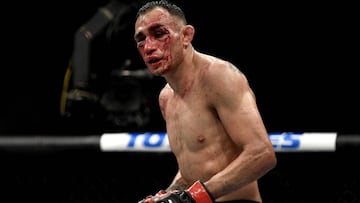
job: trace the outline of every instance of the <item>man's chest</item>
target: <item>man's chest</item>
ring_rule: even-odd
[[[213,112],[210,107],[205,97],[199,96],[192,96],[194,97],[182,98],[171,98],[168,102],[165,109],[166,113],[166,120],[168,127],[172,126],[173,127],[196,127],[200,123],[204,123],[208,122],[213,119]]]

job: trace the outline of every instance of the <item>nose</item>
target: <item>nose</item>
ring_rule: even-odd
[[[150,38],[146,38],[144,48],[145,53],[151,53],[156,49],[156,45],[155,41]]]

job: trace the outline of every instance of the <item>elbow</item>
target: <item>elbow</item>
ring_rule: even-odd
[[[257,148],[256,152],[253,152],[254,156],[254,161],[257,160],[259,172],[260,174],[258,175],[262,176],[276,167],[277,163],[277,158],[274,150],[271,145],[270,147],[266,146],[260,147]]]
[[[267,152],[266,151],[266,156],[264,156],[267,168],[269,169],[267,170],[271,170],[275,168],[277,164],[277,158],[274,150],[273,149],[273,148],[266,150]]]
[[[266,173],[271,170],[275,168],[277,164],[277,158],[274,150],[272,146],[271,144],[271,146],[267,146],[262,148],[258,148],[258,157],[261,162],[262,167],[261,168],[263,173]]]

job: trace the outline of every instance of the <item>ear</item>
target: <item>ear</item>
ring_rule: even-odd
[[[182,35],[183,33],[183,43],[185,47],[186,45],[186,47],[192,42],[195,32],[195,30],[193,26],[189,25],[185,25],[183,28]]]

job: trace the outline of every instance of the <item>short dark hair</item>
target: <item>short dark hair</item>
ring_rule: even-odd
[[[182,20],[183,20],[186,25],[187,23],[187,21],[184,13],[182,9],[173,3],[171,3],[167,0],[161,0],[157,1],[152,1],[148,2],[141,7],[138,11],[136,15],[136,19],[140,16],[144,14],[153,9],[158,7],[166,9],[170,14],[178,17]]]

